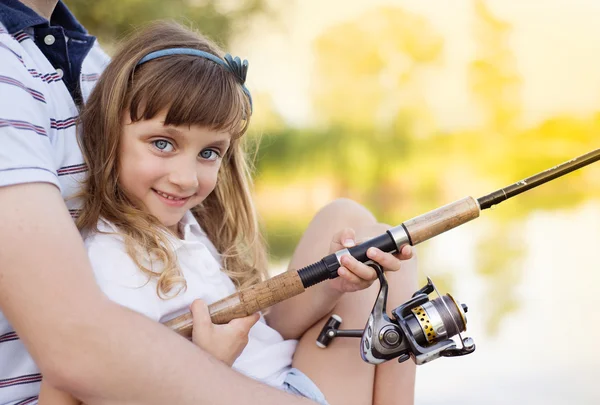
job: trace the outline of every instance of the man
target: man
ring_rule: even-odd
[[[76,190],[78,177],[85,174],[85,166],[76,142],[75,125],[78,104],[86,99],[107,58],[62,2],[47,0],[3,0],[0,4],[0,205],[0,364],[0,404],[36,404],[41,377],[57,388],[70,392],[88,404],[306,404],[310,402],[263,385],[240,375],[166,328],[115,304],[106,298],[96,285],[82,241],[71,218],[78,211],[73,202],[67,209],[63,199]]]

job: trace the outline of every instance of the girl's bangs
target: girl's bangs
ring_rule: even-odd
[[[233,75],[224,68],[211,61],[196,56],[176,55],[149,62],[137,68],[133,77],[129,107],[132,121],[143,119],[151,119],[163,111],[167,111],[164,125],[187,126],[196,125],[230,133],[234,139],[243,135],[247,129],[250,106],[247,97]]]

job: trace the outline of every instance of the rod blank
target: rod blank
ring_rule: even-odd
[[[481,210],[486,209],[519,194],[578,169],[600,160],[600,149],[596,149],[588,153],[575,158],[527,178],[479,198],[478,201]]]

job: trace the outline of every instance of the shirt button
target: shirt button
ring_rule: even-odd
[[[55,42],[55,37],[52,35],[48,35],[44,37],[44,43],[49,46],[54,44]]]
[[[62,69],[58,68],[57,67],[56,72],[60,79],[61,78],[62,78],[64,73]]]

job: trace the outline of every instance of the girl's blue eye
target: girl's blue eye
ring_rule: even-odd
[[[173,149],[173,145],[168,141],[161,139],[152,142],[154,146],[158,149],[163,152],[171,152]]]
[[[212,149],[206,149],[202,151],[201,151],[199,155],[202,158],[208,160],[217,160],[219,157],[220,159],[220,154],[216,151]]]

